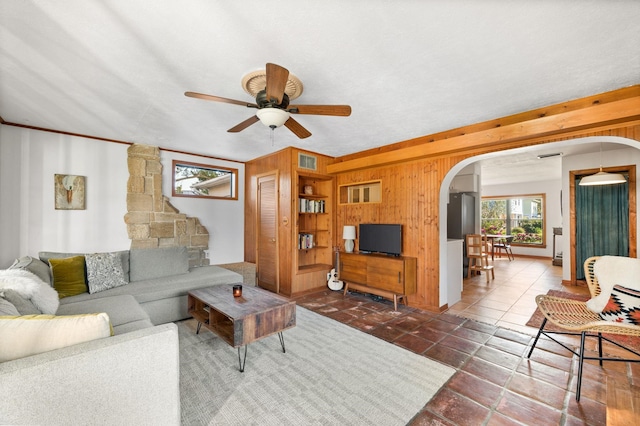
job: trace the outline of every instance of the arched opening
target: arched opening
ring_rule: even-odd
[[[587,137],[483,154],[467,158],[453,166],[444,178],[439,193],[440,206],[439,211],[439,251],[440,255],[439,266],[439,284],[440,306],[450,305],[448,293],[451,285],[447,271],[450,266],[447,257],[447,205],[449,201],[449,188],[455,176],[462,170],[469,166],[483,161],[525,153],[529,153],[533,156],[542,151],[569,151],[573,154],[562,157],[561,191],[558,195],[560,202],[555,204],[560,206],[561,225],[564,236],[561,240],[561,250],[569,255],[562,267],[563,284],[575,284],[575,252],[572,252],[572,237],[576,232],[572,227],[571,214],[573,213],[571,201],[572,195],[570,181],[570,173],[585,173],[597,168],[602,164],[603,168],[613,167],[617,170],[622,166],[636,165],[640,163],[640,149],[636,140],[621,137],[603,136],[601,137]],[[637,200],[635,196],[635,173],[634,182],[630,182],[630,193],[633,185],[633,197],[630,196],[630,207],[634,205],[629,214],[634,226],[630,241],[634,248],[632,253],[636,253],[636,243],[638,239],[636,222]],[[599,149],[601,143],[616,150],[606,150],[602,156]],[[479,187],[479,196],[482,196],[482,183]],[[550,226],[547,233],[551,231]]]

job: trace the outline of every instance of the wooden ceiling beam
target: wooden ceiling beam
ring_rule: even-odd
[[[326,168],[329,173],[336,173],[431,157],[438,157],[465,152],[488,152],[543,143],[548,139],[571,135],[575,136],[588,131],[600,131],[632,125],[640,121],[640,85],[535,110],[432,135],[424,136],[393,145],[393,149],[383,149],[378,152],[370,150],[335,159],[337,161]]]

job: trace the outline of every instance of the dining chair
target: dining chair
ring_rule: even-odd
[[[506,237],[497,241],[493,244],[493,248],[497,253],[500,258],[502,255],[503,250],[507,256],[509,260],[514,260],[514,256],[511,247],[511,243],[515,237],[511,236],[512,237]]]
[[[468,278],[472,272],[485,272],[487,283],[489,282],[489,273],[491,274],[491,278],[495,280],[494,269],[493,265],[489,265],[488,257],[489,259],[487,244],[487,237],[479,234],[466,234],[466,244],[467,256],[469,259],[469,265],[467,275]]]

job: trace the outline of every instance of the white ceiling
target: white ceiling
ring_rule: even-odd
[[[0,5],[0,115],[5,121],[100,137],[142,143],[194,153],[246,161],[292,145],[334,157],[640,83],[640,2],[636,0],[511,0],[403,0],[311,0],[307,1],[139,0],[88,1],[84,0],[1,0]],[[300,140],[284,127],[275,130],[272,142],[269,129],[257,123],[236,135],[225,131],[256,113],[254,109],[184,97],[185,90],[253,102],[240,86],[243,75],[263,68],[268,61],[283,65],[302,81],[305,92],[291,104],[350,104],[353,111],[351,117],[295,116],[314,136]]]
[[[598,142],[590,138],[588,141],[583,140],[578,143],[576,141],[560,142],[538,146],[527,147],[490,155],[486,155],[479,161],[481,169],[481,182],[483,187],[493,185],[540,181],[559,181],[562,177],[562,157],[592,153],[600,153],[601,164],[606,167],[607,152],[622,149],[629,149],[628,145],[609,142]]]

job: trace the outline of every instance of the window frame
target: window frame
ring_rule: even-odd
[[[529,243],[520,241],[520,242],[515,239],[511,242],[511,245],[523,247],[538,248],[544,249],[547,245],[547,234],[546,199],[546,194],[542,193],[536,193],[532,194],[517,194],[509,195],[487,196],[482,196],[480,208],[481,216],[481,227],[484,233],[483,221],[485,220],[482,216],[484,202],[492,200],[506,200],[507,205],[513,200],[536,199],[540,199],[541,207],[539,212],[541,223],[541,241],[538,243]],[[512,235],[511,230],[511,225],[508,224],[506,233]],[[506,226],[509,219],[505,218],[504,221]],[[509,220],[511,221],[518,220],[516,217]],[[524,216],[519,220],[525,219]]]
[[[238,200],[238,169],[222,166],[183,161],[174,159],[172,162],[172,167],[171,171],[172,175],[172,196],[174,197],[197,198],[223,200]],[[230,193],[228,196],[197,194],[191,194],[179,192],[176,189],[177,177],[176,168],[178,167],[186,167],[196,169],[201,169],[209,171],[222,172],[228,174],[230,177]]]

